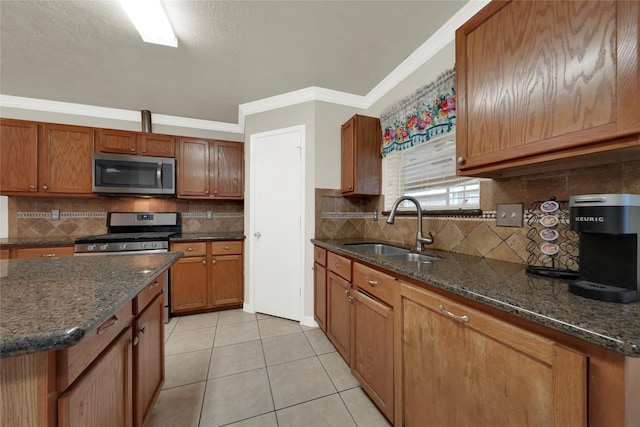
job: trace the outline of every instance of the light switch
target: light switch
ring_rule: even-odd
[[[502,204],[497,204],[496,215],[496,226],[507,227],[523,227],[524,204],[520,203],[506,203]]]

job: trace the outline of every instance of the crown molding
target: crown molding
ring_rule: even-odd
[[[80,104],[14,96],[0,94],[0,107],[4,107],[65,114],[135,122],[140,123],[140,111],[127,110]],[[153,124],[235,133],[244,133],[244,129],[237,124],[197,119],[166,115],[152,113]]]
[[[245,116],[313,101],[326,102],[366,110],[455,39],[455,31],[469,19],[490,2],[490,0],[470,0],[452,17],[367,94],[362,96],[314,86],[238,105],[238,120],[237,124],[157,114],[153,114],[153,124],[244,134]],[[101,118],[136,122],[140,122],[140,112],[136,111],[21,97],[0,94],[0,107],[6,107]]]

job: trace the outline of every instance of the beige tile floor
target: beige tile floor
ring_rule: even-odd
[[[165,383],[147,427],[204,427],[223,426],[246,427],[346,427],[350,426],[373,427],[390,425],[360,388],[346,364],[320,329],[304,327],[295,322],[265,315],[245,313],[241,309],[172,318],[165,328],[166,353]]]

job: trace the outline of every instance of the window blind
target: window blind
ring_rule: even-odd
[[[384,168],[384,178],[385,210],[389,210],[396,199],[403,195],[413,196],[418,199],[423,209],[428,210],[457,209],[477,209],[479,205],[479,180],[475,178],[461,177],[456,176],[455,149],[455,131],[437,139],[399,151],[388,154],[383,160]],[[413,203],[405,202],[400,207],[414,208]]]

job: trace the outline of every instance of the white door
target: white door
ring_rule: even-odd
[[[251,224],[249,237],[252,241],[251,247],[252,279],[254,290],[254,310],[258,312],[299,321],[301,317],[301,289],[303,282],[303,219],[302,214],[304,205],[302,167],[304,144],[304,126],[251,135]]]

